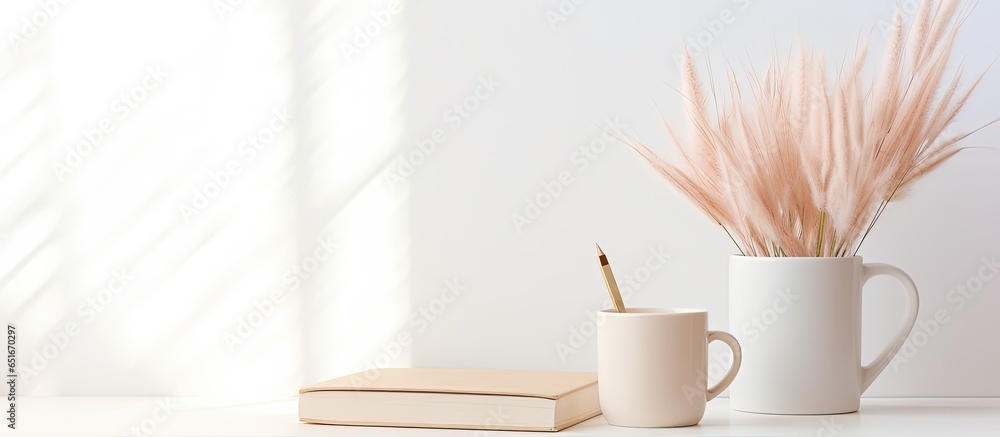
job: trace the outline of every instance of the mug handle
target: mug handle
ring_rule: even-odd
[[[742,354],[741,348],[736,338],[727,332],[719,331],[708,331],[707,342],[710,343],[716,340],[722,341],[729,346],[733,354],[733,362],[727,374],[715,385],[706,391],[706,401],[710,401],[727,388],[732,383],[738,372],[741,366]]]
[[[877,263],[863,264],[863,273],[862,286],[875,276],[886,275],[893,277],[902,284],[904,289],[906,313],[904,323],[893,340],[879,356],[866,366],[861,366],[860,390],[862,394],[873,382],[890,362],[890,361],[901,348],[916,322],[919,308],[919,295],[914,282],[905,272],[892,265]]]

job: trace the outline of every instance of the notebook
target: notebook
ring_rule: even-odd
[[[369,370],[301,388],[299,399],[299,418],[308,423],[344,425],[413,427],[493,430],[558,431],[600,414],[596,373],[469,369],[388,368]]]

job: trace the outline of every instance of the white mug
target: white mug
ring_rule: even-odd
[[[730,261],[730,331],[735,333],[743,348],[743,366],[740,379],[730,389],[730,406],[739,411],[774,414],[834,414],[858,411],[861,395],[889,363],[904,342],[915,322],[919,307],[917,290],[913,282],[901,269],[885,264],[864,264],[860,256],[835,258],[793,257],[776,258],[733,256]],[[888,313],[884,316],[902,319],[893,338],[869,365],[861,363],[862,286],[870,279],[880,275],[893,276],[902,286],[905,298],[903,316]]]
[[[671,308],[628,308],[626,313],[619,313],[614,310],[603,310],[598,313],[598,372],[600,404],[606,420],[612,425],[634,427],[674,427],[695,425],[702,419],[707,402],[726,389],[739,371],[741,362],[741,350],[736,338],[725,332],[707,330],[707,312],[703,310]],[[733,363],[728,373],[713,387],[707,389],[708,343],[716,340],[724,341],[733,351]]]

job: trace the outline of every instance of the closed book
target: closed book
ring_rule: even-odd
[[[358,373],[301,388],[299,399],[299,418],[309,423],[343,425],[415,427],[493,430],[558,431],[600,414],[596,373],[468,369],[388,368]]]

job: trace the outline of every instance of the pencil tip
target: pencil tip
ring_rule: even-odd
[[[600,255],[604,255],[604,253],[602,249],[600,248],[599,244],[595,243],[595,246],[597,250],[599,256]]]

